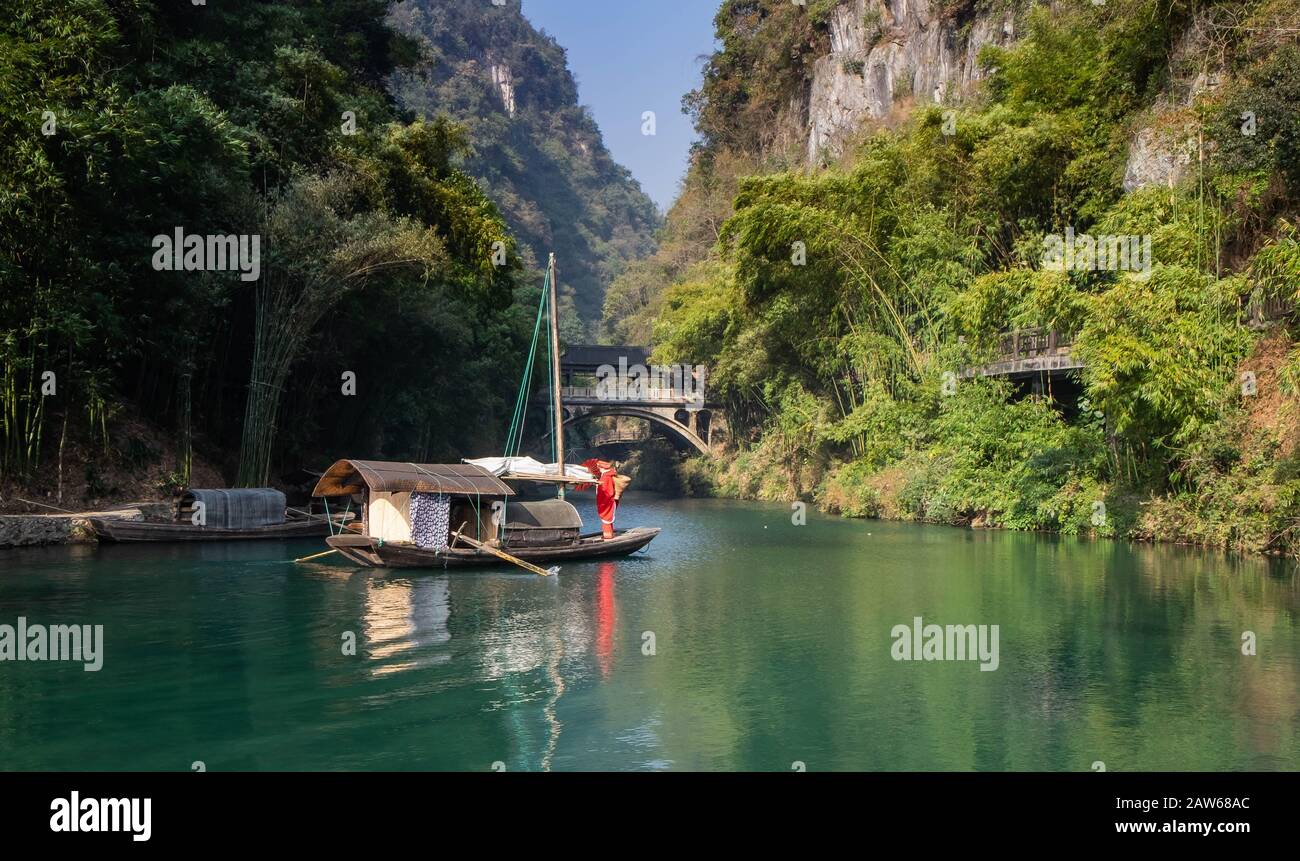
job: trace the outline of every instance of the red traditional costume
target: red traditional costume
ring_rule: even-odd
[[[591,458],[583,464],[597,480],[597,512],[601,522],[603,537],[608,540],[614,538],[614,524],[617,506],[615,478],[617,474],[615,469],[610,465],[602,466],[600,461]]]

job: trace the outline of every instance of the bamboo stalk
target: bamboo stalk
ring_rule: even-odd
[[[30,501],[16,496],[12,498],[24,504],[46,508],[70,515],[74,515],[77,513],[54,506],[38,502]]]

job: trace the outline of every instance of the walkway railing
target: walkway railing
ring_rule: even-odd
[[[999,338],[996,354],[991,362],[985,365],[962,369],[962,378],[980,376],[1025,376],[1042,373],[1064,372],[1083,368],[1083,363],[1071,354],[1075,336],[1044,328],[1029,328],[1003,333]],[[1257,296],[1241,304],[1241,323],[1258,329],[1297,313],[1296,301],[1293,297],[1262,298]]]
[[[590,447],[597,447],[621,444],[634,444],[646,442],[652,437],[648,429],[640,431],[609,430],[597,434],[590,439],[588,443]]]
[[[629,392],[627,397],[618,397],[616,392],[612,393],[597,387],[560,387],[561,399],[566,403],[590,402],[595,403],[644,403],[648,402],[679,405],[686,405],[696,402],[696,398],[689,396],[681,390],[662,388],[646,388],[639,391]],[[537,396],[538,400],[550,400],[550,389],[543,389]]]
[[[1296,313],[1296,302],[1292,297],[1281,297],[1266,298],[1254,297],[1243,306],[1243,323],[1251,328],[1261,328],[1270,323],[1282,320],[1291,315]]]
[[[1040,328],[1031,328],[1004,333],[1000,338],[997,361],[1009,361],[1067,354],[1074,342],[1073,336],[1064,335],[1057,331]]]
[[[999,338],[996,355],[989,364],[962,369],[961,376],[968,379],[978,376],[990,377],[995,376],[1022,377],[1045,373],[1058,373],[1080,369],[1083,364],[1070,354],[1074,341],[1073,336],[1063,334],[1055,330],[1040,328],[1030,328],[1003,333]]]

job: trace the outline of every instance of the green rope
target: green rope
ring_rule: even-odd
[[[545,275],[531,344],[517,396],[504,454],[505,458],[518,457],[522,446],[527,415],[528,398],[531,392],[543,321],[548,319],[550,311],[551,273],[548,266]],[[546,331],[548,385],[554,385],[554,346],[551,329],[548,325]],[[553,432],[551,437],[551,460],[557,460],[558,440]],[[548,416],[554,428],[554,397],[548,400]],[[501,528],[503,529],[508,516],[508,498],[503,505]],[[477,509],[478,527],[482,535],[480,500]]]
[[[550,276],[549,268],[546,274],[538,308],[531,345],[517,397],[504,455],[508,457],[517,456],[522,444],[528,397],[531,391],[535,362],[541,331],[542,320],[546,318],[548,311],[550,288]],[[547,332],[548,345],[550,344],[549,326]]]

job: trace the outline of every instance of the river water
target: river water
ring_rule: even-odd
[[[1300,770],[1300,578],[1290,564],[1183,549],[818,517],[796,527],[786,505],[670,500],[632,494],[619,525],[659,525],[666,530],[645,553],[617,562],[569,564],[550,581],[502,568],[470,573],[360,571],[335,560],[296,566],[289,560],[320,550],[320,542],[85,547],[0,551],[0,624],[103,624],[103,667],[90,673],[77,663],[0,662],[0,770],[263,770],[1111,770]],[[997,661],[902,661],[893,629],[921,624],[997,626]]]

